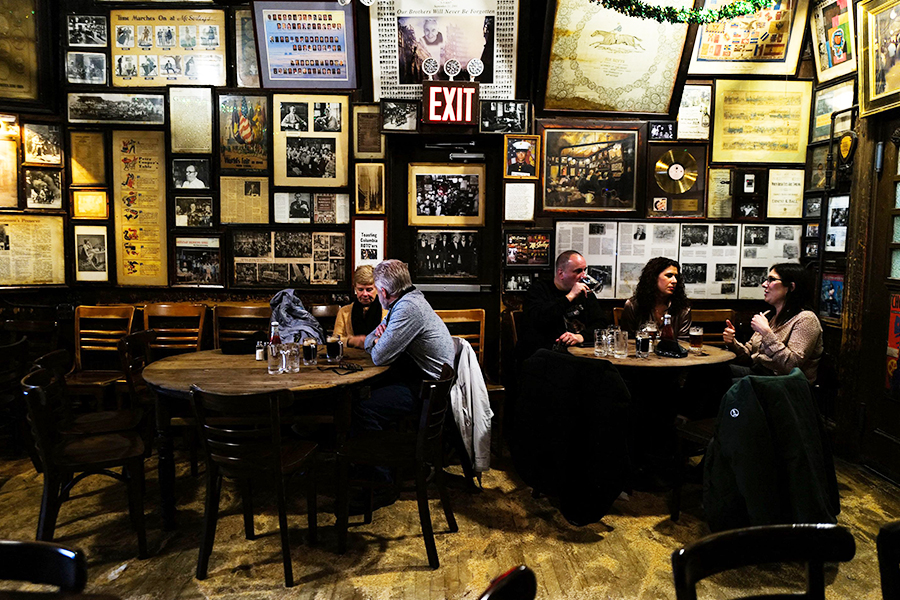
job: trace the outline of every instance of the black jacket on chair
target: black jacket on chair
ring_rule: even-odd
[[[539,492],[560,497],[562,514],[572,523],[582,525],[599,521],[626,486],[630,473],[626,436],[630,395],[619,373],[610,362],[541,349],[525,362],[521,377],[514,436],[511,442],[511,451],[516,469],[525,482]]]
[[[747,376],[735,383],[722,399],[715,436],[709,444],[704,470],[704,508],[711,531],[783,523],[834,523],[840,510],[831,456],[823,448],[819,419],[806,377],[796,368],[787,376]]]

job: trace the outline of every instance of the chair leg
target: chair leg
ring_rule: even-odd
[[[341,554],[345,553],[347,548],[347,537],[349,514],[349,463],[345,457],[338,456],[338,484],[336,498],[336,525],[338,532],[338,552]]]
[[[138,541],[138,558],[141,559],[147,558],[147,547],[144,517],[143,495],[144,485],[144,468],[143,459],[133,461],[125,467],[129,497],[129,507],[131,519],[136,530]]]
[[[253,518],[252,485],[250,478],[241,478],[238,482],[241,498],[245,536],[246,540],[253,540],[255,536]]]
[[[425,469],[419,468],[416,475],[416,493],[421,526],[429,564],[434,569],[439,568],[439,564],[428,502],[427,487],[427,482]]]
[[[279,526],[281,541],[285,583],[285,587],[291,588],[293,585],[292,564],[291,559],[288,524],[286,510],[286,500],[283,479],[279,474],[275,474],[275,481],[278,508]]]
[[[184,439],[188,449],[190,464],[190,472],[192,477],[198,477],[198,467],[197,434],[193,424],[185,428]]]
[[[445,485],[443,468],[435,468],[435,482],[438,488],[442,506],[449,529],[452,532],[458,532],[459,529],[453,513],[450,497]]]
[[[59,497],[61,481],[54,472],[45,471],[44,476],[43,494],[41,504],[38,526],[36,536],[36,541],[52,541],[59,509],[60,500]]]
[[[308,529],[308,543],[311,545],[317,543],[317,492],[315,476],[315,471],[311,459],[305,476],[307,491],[307,507]]]
[[[683,442],[680,437],[676,439],[675,466],[675,476],[671,493],[670,518],[673,522],[678,522],[680,516],[680,512],[682,489],[684,481],[684,466],[685,458],[683,450]]]
[[[196,575],[197,579],[202,580],[206,578],[208,569],[209,560],[214,542],[220,493],[220,486],[221,480],[215,467],[209,465],[207,469],[207,485],[202,536],[200,544]]]

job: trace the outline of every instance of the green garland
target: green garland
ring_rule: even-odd
[[[656,6],[644,3],[640,0],[589,0],[595,3],[629,16],[655,20],[659,22],[700,24],[704,24],[751,14],[771,5],[771,0],[737,0],[719,9],[692,9]]]

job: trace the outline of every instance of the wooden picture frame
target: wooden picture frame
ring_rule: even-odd
[[[807,175],[806,188],[806,192],[822,191],[825,189],[827,164],[828,144],[817,144],[809,148],[806,164],[806,171]]]
[[[648,148],[647,188],[646,195],[647,200],[646,217],[651,218],[702,218],[706,216],[707,191],[707,144],[676,144],[654,144]]]
[[[106,161],[106,136],[104,132],[98,131],[69,130],[69,169],[71,180],[71,186],[75,187],[86,186],[101,186],[107,184]]]
[[[484,164],[410,163],[408,167],[408,224],[428,226],[483,226],[485,219],[485,207],[486,169]]]
[[[479,254],[483,251],[479,231],[468,229],[464,230],[452,229],[417,229],[414,236],[413,267],[413,281],[428,280],[444,280],[477,279],[480,272]]]
[[[788,14],[780,0],[773,0],[771,5],[753,14],[700,26],[694,41],[688,74],[692,76],[716,75],[729,76],[739,75],[760,76],[792,76],[796,73],[805,37],[809,0],[792,0],[792,12]],[[706,0],[704,8],[719,9],[728,4],[730,0]],[[757,29],[758,23],[768,24],[767,36],[760,35]]]
[[[315,1],[258,1],[252,2],[261,85],[265,89],[321,90],[353,90],[357,88],[356,42],[354,8],[350,3],[342,6],[333,2]]]
[[[68,122],[73,123],[106,123],[132,125],[165,125],[165,94],[132,94],[97,92],[68,93]]]
[[[537,135],[516,135],[506,134],[504,138],[505,157],[504,178],[520,180],[535,180],[539,178],[539,170],[541,162],[541,138]]]
[[[580,212],[591,214],[605,211],[620,212],[637,212],[639,200],[644,189],[643,180],[637,175],[644,172],[646,154],[643,150],[646,138],[647,126],[645,122],[623,121],[554,120],[537,120],[537,133],[541,136],[544,158],[541,173],[543,193],[543,209],[544,213],[567,212]]]
[[[52,123],[22,123],[22,145],[24,157],[22,164],[32,166],[61,166],[63,162],[63,149],[62,126]]]
[[[274,186],[326,187],[347,187],[349,178],[348,171],[350,118],[348,97],[344,95],[285,95],[275,94],[272,105],[273,123],[278,119],[279,125],[273,127],[274,169]],[[292,110],[297,119],[292,122],[289,116]],[[306,159],[306,155],[318,157],[316,161]],[[303,119],[303,108],[307,116]]]
[[[710,137],[710,124],[713,111],[712,105],[714,96],[713,83],[695,82],[690,82],[684,85],[677,117],[676,135],[679,141],[708,141]]]
[[[76,220],[82,219],[87,220],[104,220],[109,218],[109,201],[107,189],[72,189],[70,192],[71,219]]]
[[[417,100],[391,99],[382,99],[380,109],[382,117],[382,133],[414,133],[418,131],[419,123],[421,120],[421,102]]]
[[[26,208],[44,210],[63,210],[63,186],[62,171],[57,169],[24,167],[24,195],[26,202]]]
[[[57,4],[48,0],[18,0],[4,9],[4,18],[7,24],[0,33],[0,44],[5,50],[0,62],[0,71],[5,72],[4,84],[0,91],[0,102],[6,110],[44,109],[49,102],[53,86],[50,49],[59,47],[51,44],[50,26],[56,16],[50,13]]]
[[[219,168],[223,171],[267,171],[269,164],[268,148],[270,119],[264,116],[269,113],[268,97],[262,95],[248,93],[244,94],[221,94],[217,96],[219,138],[218,153]]]
[[[659,23],[653,20],[627,16],[613,9],[577,0],[556,0],[547,3],[546,26],[541,67],[535,99],[542,113],[553,114],[608,116],[625,116],[633,118],[675,118],[688,68],[689,55],[696,33],[696,27],[683,24]],[[679,8],[699,8],[700,0],[681,0],[671,5]]]
[[[358,160],[384,159],[385,155],[386,139],[382,132],[381,104],[367,104],[357,103],[352,105],[353,119],[353,146],[354,158]]]
[[[75,282],[109,282],[109,258],[108,231],[106,225],[95,226],[89,225],[74,225],[73,232],[74,254],[76,258],[74,262]]]
[[[821,84],[852,73],[857,69],[857,50],[854,8],[853,4],[836,0],[819,0],[810,6],[810,28],[812,35],[811,39],[817,79]]]
[[[22,261],[16,268],[0,273],[0,287],[39,286],[64,286],[66,281],[65,219],[63,215],[49,214],[39,214],[5,213],[0,224],[0,242],[9,261]],[[36,260],[34,243],[36,239],[40,240],[41,246],[40,260]]]
[[[818,89],[815,92],[812,121],[809,144],[830,140],[832,113],[851,108],[855,99],[855,80],[851,79]],[[853,124],[852,111],[846,111],[835,118],[833,137],[837,138],[842,133],[851,129]]]
[[[518,100],[480,99],[479,104],[479,132],[489,134],[528,134],[531,128],[531,103],[527,100]]]
[[[504,231],[504,244],[505,252],[504,267],[513,268],[525,267],[530,268],[551,267],[554,256],[552,250],[552,241],[555,232],[551,229],[509,229]]]
[[[382,218],[353,218],[352,225],[353,251],[351,268],[354,272],[359,266],[368,265],[375,266],[386,258],[387,239],[386,235],[387,229],[386,220]]]
[[[173,287],[193,287],[202,288],[211,287],[215,288],[224,287],[224,269],[222,240],[220,235],[181,235],[174,236],[172,252],[173,258],[171,279]]]
[[[386,190],[385,179],[385,163],[355,163],[355,193],[354,212],[358,215],[385,215]]]
[[[890,38],[879,37],[880,33],[889,32],[894,21],[892,17],[900,6],[900,0],[867,0],[858,4],[858,39],[860,47],[859,55],[861,62],[858,67],[860,118],[893,108],[900,105],[900,84],[889,88],[888,81],[896,80],[896,75],[890,76],[894,68],[900,69],[894,62],[888,69],[878,68],[882,61],[879,55],[880,49],[887,47]]]

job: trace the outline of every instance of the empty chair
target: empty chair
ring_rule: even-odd
[[[62,380],[46,369],[37,369],[22,379],[22,387],[26,400],[32,433],[43,470],[44,485],[36,538],[40,541],[52,541],[61,504],[68,499],[71,489],[85,477],[95,474],[103,474],[126,483],[128,489],[129,511],[132,523],[137,532],[139,558],[147,555],[143,508],[144,467],[143,462],[144,444],[138,432],[127,431],[94,435],[62,435],[57,427],[57,408],[65,404],[66,389]],[[122,474],[110,471],[116,467],[122,467]]]
[[[691,314],[692,320],[692,324],[696,325],[703,326],[704,330],[703,337],[703,344],[724,347],[724,342],[722,338],[726,320],[735,321],[735,311],[730,309],[692,309]]]
[[[215,348],[221,348],[225,344],[250,338],[258,332],[268,332],[271,318],[271,306],[265,306],[216,306],[213,311],[214,321],[214,342]]]
[[[241,494],[246,539],[254,539],[253,513],[250,480],[264,474],[275,487],[279,521],[285,582],[286,587],[293,586],[293,580],[288,531],[285,484],[288,477],[306,470],[308,489],[307,499],[309,540],[315,542],[317,518],[315,480],[312,471],[316,443],[301,441],[281,441],[281,410],[292,405],[293,398],[289,389],[266,393],[236,395],[212,393],[192,385],[192,407],[195,413],[207,463],[207,485],[204,518],[196,575],[199,580],[206,578],[215,535],[222,477],[237,481]]]
[[[349,510],[350,464],[401,468],[411,468],[415,470],[415,485],[419,514],[429,565],[436,569],[439,565],[428,501],[427,482],[432,470],[450,532],[458,531],[447,491],[443,481],[442,431],[449,404],[449,392],[454,373],[451,366],[444,364],[440,380],[424,380],[420,393],[421,407],[417,432],[379,431],[369,431],[348,440],[338,451],[339,473],[337,500],[338,513],[337,518],[339,553],[346,551]],[[355,480],[354,485],[373,486],[377,483]],[[371,504],[365,515],[366,522],[371,521]]]
[[[877,551],[881,582],[882,598],[886,600],[900,600],[900,520],[882,526],[877,537]]]
[[[28,357],[32,360],[44,354],[57,349],[59,344],[59,327],[56,321],[26,320],[15,319],[4,321],[1,328],[11,336],[10,342],[26,336],[29,338],[29,348]]]
[[[825,600],[824,562],[848,562],[855,554],[855,539],[844,527],[830,524],[795,524],[791,525],[771,525],[732,530],[710,535],[679,550],[672,554],[673,573],[677,600],[697,600],[696,584],[703,579],[721,572],[742,567],[770,563],[805,563],[808,569],[805,594],[754,595],[743,598],[803,598]]]
[[[23,581],[31,583],[58,586],[60,593],[78,593],[84,589],[87,579],[87,561],[84,553],[80,550],[49,542],[0,540],[0,579],[11,581]]]
[[[337,315],[340,309],[340,305],[334,304],[330,305],[311,305],[306,308],[319,322],[327,334],[333,331]]]
[[[118,305],[102,306],[81,306],[75,308],[75,363],[73,368],[66,376],[66,383],[69,393],[73,395],[94,395],[98,410],[102,405],[102,401],[107,390],[112,389],[116,382],[124,376],[119,367],[117,344],[119,339],[131,332],[135,310],[133,306]]]
[[[479,600],[534,600],[537,590],[537,582],[534,572],[528,567],[524,565],[519,565],[504,573],[492,581],[490,585],[479,598]]]
[[[144,329],[153,329],[157,335],[156,340],[150,344],[151,356],[152,360],[171,355],[199,351],[201,347],[207,308],[205,304],[174,303],[172,304],[149,304],[144,307]]]

